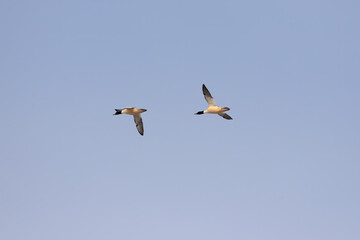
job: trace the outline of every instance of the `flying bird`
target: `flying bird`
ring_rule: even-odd
[[[232,120],[232,118],[227,114],[224,112],[230,110],[230,108],[226,107],[220,107],[216,105],[214,100],[209,91],[203,83],[202,88],[205,99],[206,100],[208,104],[208,108],[206,110],[195,113],[197,115],[203,114],[206,113],[217,114],[224,118],[228,120]]]
[[[136,124],[136,127],[139,133],[142,135],[144,134],[144,130],[143,125],[141,114],[142,113],[148,110],[144,109],[138,109],[134,107],[130,107],[132,108],[115,109],[116,112],[112,115],[126,114],[133,115],[135,124]]]

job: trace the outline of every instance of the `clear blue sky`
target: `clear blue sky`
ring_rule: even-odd
[[[15,1],[5,0],[0,2],[0,131],[0,240],[74,240],[83,239],[170,240],[198,239],[215,240],[290,240],[356,240],[360,239],[360,96],[360,1],[325,1],[316,0],[294,1],[165,1]],[[207,106],[201,91],[204,82],[219,105],[229,107],[233,122],[215,115],[193,115]],[[149,109],[143,116],[145,133],[143,137],[138,134],[131,115],[112,116],[114,109],[132,106]]]

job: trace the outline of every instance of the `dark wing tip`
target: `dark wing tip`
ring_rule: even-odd
[[[212,98],[212,96],[209,91],[205,85],[204,83],[202,86],[203,94],[206,96],[208,96]]]
[[[134,115],[134,121],[136,125],[136,127],[140,135],[143,135],[144,133],[144,129],[142,119],[140,115]]]
[[[205,84],[202,84],[202,89],[205,90],[206,89],[207,91],[207,86],[206,88]]]
[[[232,117],[225,113],[221,114],[218,114],[225,119],[229,120],[233,120]]]

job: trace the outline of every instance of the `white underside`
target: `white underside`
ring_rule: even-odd
[[[122,113],[125,114],[133,115],[137,115],[143,112],[144,112],[144,110],[135,108],[124,108],[126,109],[122,110]]]
[[[222,113],[226,111],[226,109],[222,109],[221,107],[215,106],[211,106],[207,108],[204,112],[204,113],[208,113],[217,114]]]

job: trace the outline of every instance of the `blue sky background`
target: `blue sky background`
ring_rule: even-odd
[[[360,1],[322,1],[318,0],[278,1],[130,1],[0,1],[0,8],[0,117],[0,238],[8,240],[149,239],[208,239],[272,239],[277,240],[360,239],[360,115],[359,111],[360,67]],[[219,105],[231,107],[232,122],[215,115],[192,115],[207,106],[201,91],[204,82]],[[131,115],[113,116],[113,109],[133,106],[149,109],[143,116],[145,133],[143,137],[138,134]]]

